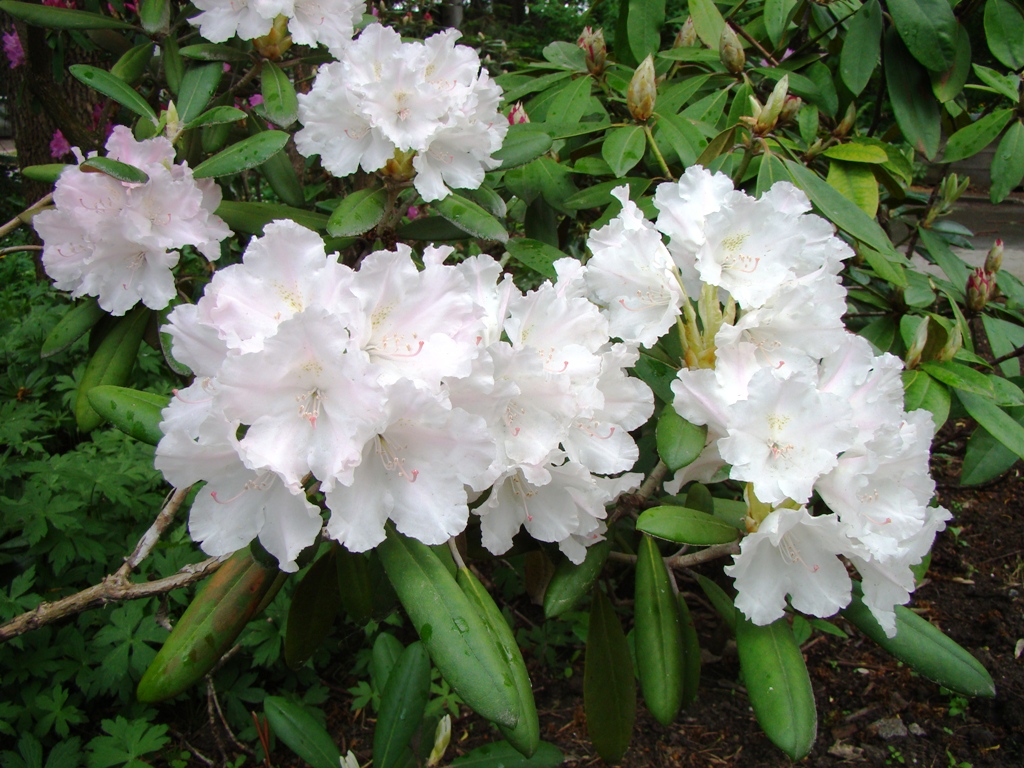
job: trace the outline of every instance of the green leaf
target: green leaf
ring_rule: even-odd
[[[429,547],[399,534],[388,525],[387,538],[376,548],[390,580],[411,621],[441,674],[465,703],[483,717],[510,728],[517,726],[521,716],[519,697],[506,660],[499,655],[486,626],[451,574]]]
[[[121,431],[144,443],[155,446],[164,435],[158,426],[162,420],[162,410],[168,406],[169,400],[168,396],[116,386],[105,385],[95,387],[87,392],[90,404],[100,416]]]
[[[512,257],[521,263],[545,277],[555,281],[557,276],[552,263],[561,258],[568,258],[567,254],[554,247],[540,241],[527,238],[512,238],[506,243],[506,247]]]
[[[646,146],[645,132],[643,126],[633,126],[613,129],[609,131],[602,146],[602,156],[608,163],[616,177],[620,178],[640,162],[643,157]]]
[[[791,19],[792,15],[798,4],[798,0],[766,0],[764,7],[764,23],[769,39],[774,47],[778,48],[782,40],[783,34]]]
[[[955,43],[956,49],[954,64],[945,72],[930,72],[933,93],[940,103],[946,103],[953,100],[962,92],[971,68],[971,56],[972,52],[969,35],[964,27],[957,23]]]
[[[110,158],[97,156],[84,161],[77,167],[84,172],[96,172],[105,174],[119,181],[135,184],[144,184],[149,181],[149,176],[139,168]]]
[[[502,162],[497,170],[505,170],[523,165],[541,156],[551,148],[553,142],[552,138],[540,125],[524,123],[510,126],[500,149],[491,156]]]
[[[40,352],[40,357],[45,359],[65,350],[97,324],[106,314],[99,306],[96,299],[92,297],[87,297],[75,304],[70,309],[51,331],[43,342]]]
[[[667,726],[675,719],[682,705],[684,668],[682,619],[666,566],[655,542],[650,536],[643,535],[638,551],[635,584],[635,628],[634,633],[635,653],[641,689],[648,709],[661,724]]]
[[[725,20],[712,0],[690,0],[688,6],[698,36],[703,43],[714,51],[718,50],[723,29],[725,25]]]
[[[989,398],[966,391],[958,390],[957,395],[970,416],[974,419],[995,438],[1007,448],[1019,457],[1024,458],[1024,427]]]
[[[373,739],[373,765],[379,768],[394,768],[399,765],[413,736],[422,723],[430,690],[431,667],[427,652],[422,642],[415,642],[404,649],[387,678],[387,684],[383,691]]]
[[[984,25],[986,42],[993,56],[1009,69],[1017,71],[1024,67],[1024,13],[1019,6],[1009,0],[987,0],[984,13]]]
[[[832,159],[855,163],[881,164],[888,162],[888,155],[883,149],[872,144],[858,143],[855,139],[853,142],[831,146],[821,154]]]
[[[289,138],[286,132],[273,130],[263,132],[249,137],[231,146],[199,164],[193,171],[194,178],[203,178],[218,177],[237,173],[261,165],[275,154],[283,149]]]
[[[391,612],[397,605],[397,599],[376,554],[351,553],[343,547],[338,550],[336,559],[338,579],[342,605],[355,624],[362,626],[375,617],[382,618]]]
[[[656,113],[657,123],[653,133],[660,149],[671,164],[672,160],[671,153],[674,153],[680,165],[687,167],[695,162],[699,151],[704,143],[704,138],[690,121],[673,114],[664,114]]]
[[[901,264],[895,263],[884,255],[866,246],[861,249],[861,253],[868,264],[874,271],[878,277],[894,285],[906,288],[908,283]]]
[[[986,483],[998,477],[1011,468],[1018,460],[1018,456],[1006,447],[982,427],[977,427],[968,440],[961,471],[960,484],[966,486]],[[1024,427],[1024,416],[1018,416],[1015,420]]]
[[[420,217],[397,228],[395,232],[397,238],[404,240],[430,241],[435,242],[441,241],[462,240],[468,239],[470,235],[460,228],[440,216],[426,216]]]
[[[550,743],[542,742],[532,757],[526,758],[505,741],[498,741],[479,747],[452,761],[451,768],[554,768],[563,764],[565,758],[561,751]]]
[[[387,199],[387,191],[383,188],[367,188],[352,193],[345,197],[332,213],[327,223],[327,232],[333,236],[353,236],[360,235],[376,227],[384,216]]]
[[[132,88],[118,77],[100,68],[84,64],[73,64],[67,69],[75,78],[97,91],[107,96],[138,115],[149,118],[155,122],[157,118],[156,114],[150,105]]]
[[[870,246],[884,255],[899,258],[888,238],[877,222],[844,197],[816,174],[802,165],[788,159],[784,161],[794,183],[806,192],[811,201],[821,214],[847,233]]]
[[[545,617],[551,619],[572,609],[585,594],[591,589],[601,572],[611,550],[611,541],[604,540],[588,548],[583,563],[576,565],[564,557],[558,564],[545,591],[543,605]]]
[[[953,66],[956,55],[957,22],[948,0],[887,0],[886,4],[896,29],[909,51],[917,61],[930,70],[944,72]]]
[[[893,28],[885,34],[885,53],[886,61],[885,72],[887,87],[896,121],[905,139],[928,159],[933,159],[937,151],[941,134],[941,109],[931,90],[928,73],[911,55]],[[947,0],[938,0],[944,4]]]
[[[494,240],[504,243],[508,242],[508,235],[505,229],[499,221],[484,209],[475,203],[454,193],[451,193],[444,198],[434,203],[434,209],[439,215],[464,231],[476,237],[488,240]]]
[[[910,411],[923,408],[931,412],[936,426],[936,431],[943,425],[948,417],[951,401],[951,397],[948,389],[923,371],[904,371],[903,380],[905,391],[905,410]]]
[[[178,52],[180,57],[196,60],[207,61],[241,61],[250,59],[249,54],[244,51],[225,45],[206,43],[184,46]]]
[[[817,721],[813,690],[803,658],[787,620],[782,618],[766,626],[757,626],[742,616],[738,616],[736,626],[736,643],[744,683],[757,719],[768,738],[794,760],[800,760],[809,753],[816,737]]]
[[[33,25],[52,29],[73,30],[86,30],[105,29],[128,30],[135,29],[131,24],[103,15],[82,11],[51,7],[39,4],[9,0],[0,0],[0,9],[13,17]]]
[[[170,35],[164,38],[161,48],[161,61],[168,86],[174,95],[178,94],[181,81],[184,74],[184,66],[178,45],[176,36]]]
[[[50,184],[55,183],[63,171],[67,168],[72,167],[70,164],[57,163],[28,166],[22,169],[21,173],[24,177],[32,180]]]
[[[707,546],[732,542],[737,540],[738,536],[737,530],[730,524],[716,517],[700,511],[677,506],[658,506],[646,510],[641,514],[636,523],[637,529],[654,536],[671,541],[699,546]]]
[[[564,41],[556,41],[548,45],[543,49],[542,54],[545,60],[560,67],[577,72],[586,72],[585,53],[580,47],[572,43]]]
[[[1009,193],[1019,185],[1024,177],[1024,124],[1018,119],[1009,128],[1000,142],[992,161],[991,173],[992,183],[990,191],[990,198],[993,203],[998,203],[1005,199]]]
[[[299,669],[321,645],[329,633],[341,607],[341,599],[336,560],[337,549],[332,547],[329,551],[315,561],[296,586],[287,615],[284,648],[285,661],[291,669]]]
[[[264,99],[264,108],[271,122],[282,127],[286,127],[294,123],[297,118],[298,103],[296,94],[291,81],[286,73],[279,67],[269,60],[264,60],[261,75],[261,92]]]
[[[709,601],[725,622],[731,633],[736,634],[737,612],[733,600],[717,583],[700,574],[694,573],[694,575]]]
[[[139,17],[144,30],[148,33],[165,33],[169,30],[170,16],[170,0],[141,0],[138,6]]]
[[[664,408],[658,420],[656,431],[658,454],[672,473],[687,466],[697,459],[706,447],[707,426],[698,426],[687,421],[670,406]]]
[[[708,168],[712,162],[720,156],[730,151],[733,145],[736,128],[732,126],[721,132],[712,139],[696,160],[696,164],[701,165]]]
[[[993,398],[995,394],[992,383],[986,375],[955,361],[942,362],[936,361],[928,361],[920,364],[920,369],[939,381],[958,390]]]
[[[259,171],[269,182],[273,191],[282,202],[291,206],[301,207],[306,204],[305,197],[301,183],[291,160],[285,152],[280,152],[273,155],[265,162],[259,166]],[[256,121],[249,121],[250,134],[255,135],[261,130]]]
[[[131,85],[141,79],[154,55],[154,45],[151,41],[136,46],[125,52],[111,68],[110,73]]]
[[[181,121],[186,124],[201,114],[216,91],[223,74],[223,66],[218,63],[196,66],[185,71],[180,84],[176,106]]]
[[[247,114],[243,111],[234,107],[224,106],[218,107],[214,107],[202,113],[185,125],[185,129],[189,129],[212,125],[219,125],[233,123],[247,119]]]
[[[665,20],[665,0],[628,0],[629,7],[626,26],[630,48],[636,60],[641,61],[649,55],[658,51],[660,47],[660,32]]]
[[[636,711],[636,689],[629,647],[620,622],[608,598],[599,588],[595,586],[589,621],[585,660],[584,683],[584,704],[587,731],[597,753],[608,764],[618,763],[628,748],[632,734]]]
[[[1012,72],[1004,75],[980,64],[973,64],[972,68],[979,79],[995,91],[1011,101],[1017,101],[1020,84],[1020,76]],[[979,87],[979,90],[986,90]]]
[[[651,183],[650,179],[639,177],[627,177],[619,179],[598,183],[581,190],[565,200],[564,205],[569,209],[603,208],[610,204],[617,204],[611,194],[614,189],[624,184],[628,186],[630,198],[635,199],[645,192]]]
[[[235,553],[204,583],[139,682],[137,696],[140,701],[147,703],[162,701],[177,695],[201,679],[231,647],[276,581],[278,570],[260,565],[247,547]]]
[[[954,253],[945,239],[932,229],[918,226],[919,242],[926,248],[931,259],[940,267],[947,278],[962,296],[971,271],[960,257]]]
[[[256,202],[241,202],[224,200],[215,212],[233,231],[248,234],[261,235],[266,224],[277,219],[289,219],[307,228],[319,231],[325,231],[329,220],[327,215],[308,211],[277,204]]]
[[[264,699],[264,711],[268,722],[276,736],[297,755],[314,768],[337,768],[341,763],[340,752],[328,733],[320,723],[302,707],[281,697],[269,696]]]
[[[580,122],[583,116],[588,113],[591,103],[591,86],[593,79],[587,75],[568,82],[554,97],[549,108],[549,114],[557,116],[559,120],[571,123]]]
[[[117,318],[99,343],[87,364],[77,389],[74,409],[77,425],[82,432],[89,432],[102,424],[104,418],[91,406],[87,394],[92,388],[102,385],[122,385],[126,383],[134,365],[145,329],[151,314],[151,310],[139,305],[125,317]]]
[[[874,217],[877,211],[879,200],[878,182],[870,166],[862,163],[850,163],[839,160],[834,160],[830,164],[826,182],[841,193],[869,216]]]
[[[683,662],[683,687],[682,706],[685,707],[697,699],[701,669],[701,651],[695,625],[683,594],[678,594],[678,601],[682,632]]]
[[[791,181],[786,169],[782,161],[773,153],[766,153],[762,157],[757,176],[755,192],[758,198],[778,181]]]
[[[375,640],[373,645],[370,665],[371,679],[376,689],[381,693],[385,690],[392,670],[404,650],[404,646],[395,636],[382,631]]]
[[[896,636],[889,638],[862,600],[860,584],[855,582],[851,604],[840,613],[862,632],[888,652],[923,676],[953,691],[971,696],[993,697],[996,691],[992,678],[981,664],[968,652],[927,621],[902,605],[895,606]]]
[[[1010,121],[1014,114],[1014,109],[1001,109],[993,112],[956,131],[949,139],[944,150],[942,161],[952,163],[973,156],[990,144]]]
[[[523,657],[510,627],[504,616],[480,581],[467,568],[463,567],[458,570],[456,580],[487,626],[499,653],[506,661],[519,697],[521,717],[515,728],[499,727],[506,740],[525,756],[530,757],[536,752],[540,743],[540,727],[530,679]]]

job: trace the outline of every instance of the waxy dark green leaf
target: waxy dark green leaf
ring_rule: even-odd
[[[201,114],[215,93],[223,75],[223,65],[216,63],[198,66],[194,66],[184,72],[179,89],[176,104],[180,120],[186,124]]]
[[[269,696],[264,699],[264,712],[274,734],[297,755],[314,768],[337,768],[341,763],[340,752],[328,733],[318,721],[302,707],[282,697]]]
[[[680,614],[682,633],[683,659],[683,686],[682,707],[686,707],[697,699],[701,669],[701,650],[694,622],[683,594],[677,595]]]
[[[505,170],[523,165],[541,156],[551,148],[553,142],[552,137],[539,126],[532,124],[516,124],[510,126],[500,149],[491,155],[502,163],[498,170]]]
[[[372,229],[383,219],[388,194],[384,188],[368,188],[351,193],[342,200],[332,213],[327,224],[327,232],[334,236],[353,236],[360,235]]]
[[[993,56],[1009,69],[1018,71],[1024,68],[1024,10],[1010,0],[987,0],[984,12],[984,25],[986,42]]]
[[[706,447],[707,426],[700,426],[692,424],[679,415],[672,406],[667,406],[662,412],[658,420],[656,431],[658,454],[672,473],[687,466],[697,459]]]
[[[508,235],[505,229],[497,219],[477,204],[454,193],[450,193],[444,198],[433,204],[434,210],[441,216],[456,226],[473,236],[488,240],[494,240],[504,243],[508,241]]]
[[[809,753],[817,734],[817,718],[812,687],[802,654],[786,619],[782,618],[767,626],[757,626],[742,616],[737,616],[736,629],[736,644],[745,686],[757,719],[768,738],[794,760],[800,760]]]
[[[263,105],[267,115],[271,122],[282,127],[289,127],[297,118],[298,102],[294,87],[288,75],[279,67],[269,60],[265,60],[261,72],[261,92],[264,99]]]
[[[554,247],[540,241],[527,238],[513,238],[506,243],[506,247],[513,258],[542,275],[553,280],[557,277],[553,264],[556,260],[568,257],[565,253]]]
[[[644,128],[640,126],[631,126],[611,129],[606,135],[602,148],[602,155],[617,178],[621,178],[643,158],[646,146],[646,141]]]
[[[220,125],[238,122],[247,118],[247,114],[243,111],[234,107],[224,106],[214,107],[202,113],[185,125],[186,130],[210,125]]]
[[[923,408],[931,412],[937,429],[943,425],[948,417],[951,401],[951,397],[948,389],[925,372],[916,370],[903,372],[903,378],[905,393],[905,407],[907,411]]]
[[[310,658],[330,632],[341,606],[341,600],[336,563],[336,549],[332,548],[312,564],[295,587],[287,616],[284,646],[285,661],[291,669],[298,669]]]
[[[162,411],[169,403],[169,396],[110,385],[102,385],[93,388],[87,392],[90,404],[97,413],[119,430],[144,443],[155,446],[164,435],[158,426],[162,420]]]
[[[914,58],[929,70],[944,72],[954,65],[956,54],[957,21],[948,0],[887,0],[886,4],[897,32]]]
[[[584,703],[587,731],[598,755],[609,764],[617,763],[628,749],[635,719],[637,694],[629,647],[620,622],[609,599],[599,588],[595,588],[589,620],[584,673]]]
[[[431,666],[429,656],[423,643],[415,642],[404,649],[388,676],[386,685],[382,693],[373,740],[373,765],[379,768],[397,768],[414,734],[421,725],[430,691]]]
[[[966,391],[958,390],[957,395],[969,415],[973,418],[994,437],[1007,448],[1019,457],[1024,458],[1024,427],[989,398]]]
[[[996,395],[990,379],[984,374],[958,362],[952,361],[945,362],[937,361],[928,361],[920,363],[920,369],[939,381],[958,390],[972,393],[991,398]]]
[[[659,722],[667,726],[674,720],[682,705],[684,690],[683,626],[678,603],[663,559],[654,540],[649,535],[643,535],[638,549],[635,583],[635,626],[634,633],[635,653],[641,689],[648,709]]]
[[[890,29],[885,36],[885,72],[887,87],[897,124],[906,140],[928,159],[932,159],[937,154],[941,133],[941,109],[931,90],[929,75],[926,69],[914,59],[894,29]],[[938,0],[948,8],[946,0]]]
[[[144,30],[149,33],[165,33],[169,30],[170,14],[170,0],[141,0],[138,6],[139,17]]]
[[[694,575],[709,601],[725,622],[732,635],[736,633],[737,612],[732,598],[715,582],[700,574],[694,573]]]
[[[77,30],[85,30],[106,29],[127,30],[135,29],[132,25],[111,17],[83,11],[46,6],[41,4],[8,0],[0,0],[0,9],[15,18],[36,26],[52,29]]]
[[[86,85],[109,97],[123,106],[139,115],[156,121],[156,114],[152,107],[130,86],[118,77],[100,68],[84,64],[73,64],[68,69],[71,74]]]
[[[725,25],[725,21],[721,13],[712,0],[690,0],[688,5],[695,29],[700,39],[705,45],[714,50],[718,50],[723,29]]]
[[[1014,114],[1014,109],[1001,109],[984,116],[957,131],[948,140],[942,158],[942,162],[955,162],[973,156],[990,144],[1010,121]]]
[[[74,304],[51,331],[44,341],[40,350],[40,357],[45,359],[65,350],[97,324],[106,314],[99,306],[95,298],[87,297]]]
[[[943,72],[930,72],[933,93],[942,104],[953,100],[962,92],[971,69],[971,56],[972,52],[969,35],[964,27],[958,22],[955,43],[956,50],[954,64],[947,70]]]
[[[184,46],[178,50],[179,56],[184,58],[205,61],[236,61],[247,60],[251,57],[244,51],[225,45],[206,43]]]
[[[193,177],[198,178],[218,177],[237,173],[261,165],[272,156],[283,149],[289,138],[289,134],[275,130],[261,132],[231,146],[201,163],[193,171]]]
[[[641,61],[649,54],[656,53],[660,47],[660,32],[665,20],[665,0],[628,0],[627,32],[631,51],[637,61]]]
[[[543,607],[546,618],[552,618],[571,610],[592,587],[600,574],[611,550],[611,541],[605,540],[588,548],[584,561],[579,566],[564,558],[558,564],[545,592]]]
[[[1024,180],[1024,125],[1019,118],[1008,129],[999,144],[992,162],[991,171],[992,184],[990,191],[990,198],[993,203],[999,203]]]
[[[983,484],[995,479],[1007,471],[1018,461],[1019,457],[982,427],[977,427],[968,440],[961,471],[960,484],[966,486]],[[1017,416],[1015,420],[1020,424],[1024,421],[1024,417]]]
[[[83,432],[88,432],[103,424],[103,418],[92,406],[87,396],[92,388],[102,385],[121,386],[127,382],[135,362],[145,329],[152,311],[140,305],[124,317],[117,318],[99,343],[87,364],[77,389],[74,409],[78,428]]]
[[[143,184],[149,181],[149,175],[137,167],[110,158],[97,156],[84,161],[79,165],[79,169],[84,172],[102,173],[119,181],[134,184]]]
[[[224,200],[215,213],[222,218],[233,231],[248,234],[262,235],[265,225],[277,219],[289,219],[305,227],[319,231],[325,231],[328,223],[328,215],[272,203],[228,201]]]
[[[738,538],[738,533],[735,527],[716,517],[699,510],[676,506],[657,506],[644,511],[638,519],[636,525],[639,530],[666,540],[698,546],[707,546],[732,542]]]
[[[766,0],[764,7],[764,23],[769,39],[774,47],[779,47],[784,32],[798,3],[798,0]]]
[[[111,68],[110,73],[131,85],[141,79],[154,55],[154,45],[151,41],[136,46],[125,52]]]

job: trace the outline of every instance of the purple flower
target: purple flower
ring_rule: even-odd
[[[54,133],[50,145],[51,158],[59,159],[65,156],[71,152],[71,146],[59,128]]]
[[[11,69],[21,66],[24,63],[25,57],[19,36],[15,30],[3,33],[3,48],[8,60]]]

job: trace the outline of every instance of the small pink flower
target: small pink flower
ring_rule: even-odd
[[[6,32],[2,35],[4,52],[6,55],[11,69],[21,66],[24,63],[25,57],[21,42],[17,32],[12,30],[11,32]]]
[[[422,214],[420,210],[416,205],[412,205],[408,207],[406,214],[409,220],[413,220],[417,218]]]
[[[429,11],[424,13],[424,20],[425,24],[430,25],[433,23],[433,18]]]
[[[379,12],[377,7],[373,6],[375,7],[371,7],[371,15],[376,18],[379,16]]]
[[[507,118],[510,125],[529,123],[530,121],[529,117],[524,107],[521,102],[516,102],[511,108]]]
[[[222,71],[225,73],[231,71],[231,66],[228,62],[224,62],[222,66]]]
[[[59,128],[54,133],[50,145],[51,158],[55,159],[59,159],[65,156],[71,152],[71,146]]]
[[[249,97],[249,105],[252,107],[258,106],[264,102],[264,99],[261,94],[255,94]]]

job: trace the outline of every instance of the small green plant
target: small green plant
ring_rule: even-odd
[[[886,759],[886,764],[891,765],[896,763],[903,765],[907,762],[899,749],[892,745],[888,745],[888,749],[890,754],[890,758]]]
[[[948,761],[948,768],[973,768],[973,764],[966,761],[958,761],[956,757],[948,750],[946,750]]]

